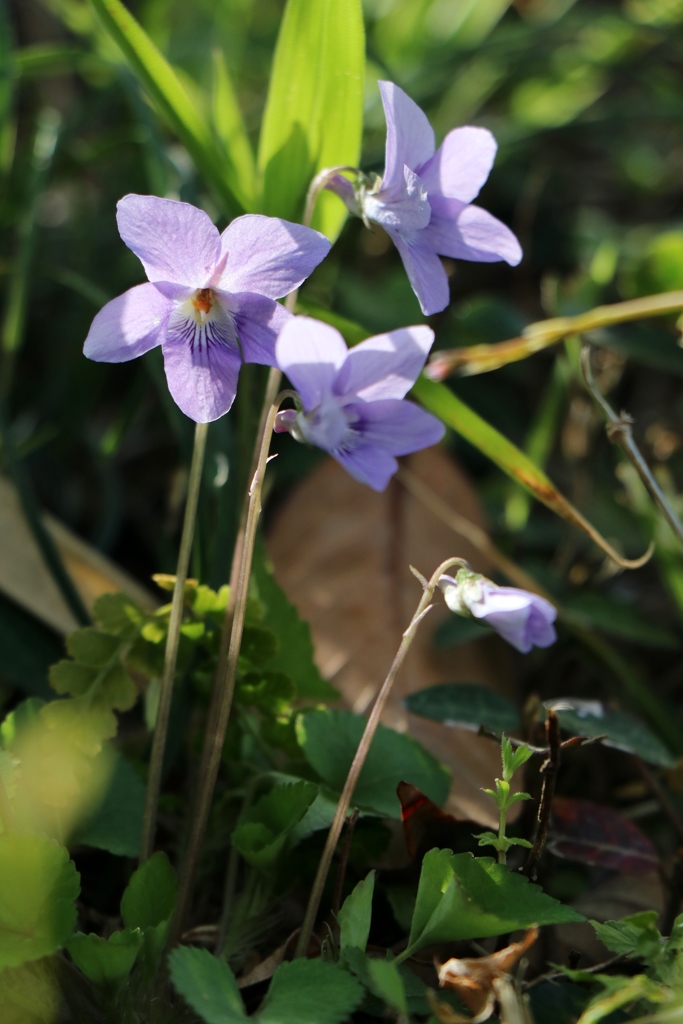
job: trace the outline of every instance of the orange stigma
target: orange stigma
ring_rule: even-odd
[[[198,289],[192,301],[193,305],[197,311],[204,314],[208,314],[212,308],[213,300],[212,290],[209,288]]]

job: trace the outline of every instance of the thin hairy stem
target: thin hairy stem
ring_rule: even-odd
[[[451,558],[440,565],[424,588],[422,597],[410,623],[403,634],[402,640],[389,672],[376,697],[341,793],[313,884],[295,952],[295,958],[304,957],[306,953],[332,861],[356,785],[397,675],[404,661],[421,621],[431,608],[431,601],[440,576],[455,564],[464,565],[461,558]]]
[[[587,345],[581,350],[581,366],[583,378],[587,388],[604,413],[607,422],[606,433],[611,442],[617,444],[629,461],[633,465],[649,493],[679,541],[683,544],[683,526],[674,510],[661,490],[633,438],[632,429],[633,419],[626,413],[616,414],[598,387],[593,375],[591,365],[591,348]]]
[[[140,860],[144,861],[149,858],[153,850],[156,828],[157,810],[176,667],[188,569],[191,554],[207,437],[208,424],[196,423],[193,451],[188,486],[188,492],[167,636],[164,664],[148,777]]]
[[[200,779],[200,785],[181,882],[177,906],[169,937],[169,944],[173,944],[179,936],[189,905],[217,778],[233,699],[237,669],[247,604],[248,590],[256,531],[261,509],[261,495],[275,418],[281,403],[287,397],[295,397],[294,392],[286,391],[280,394],[270,408],[262,438],[257,469],[250,487],[248,513],[237,581],[229,647],[220,688],[216,718],[211,730],[207,731],[202,759],[204,770]]]
[[[556,780],[559,769],[562,746],[560,736],[559,720],[554,710],[548,709],[546,723],[546,736],[548,748],[548,756],[540,770],[543,777],[542,789],[537,818],[538,825],[533,845],[522,872],[533,881],[536,881],[538,864],[546,843],[550,825],[551,812]]]

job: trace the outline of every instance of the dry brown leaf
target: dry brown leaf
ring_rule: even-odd
[[[499,983],[509,976],[526,952],[538,937],[538,927],[529,930],[522,941],[513,943],[498,952],[476,958],[453,958],[441,965],[436,965],[440,987],[454,991],[472,1014],[472,1024],[480,1024],[492,1015],[498,995]]]
[[[386,674],[404,630],[420,598],[420,586],[409,570],[411,564],[428,577],[447,557],[458,556],[468,559],[475,569],[486,572],[490,569],[478,552],[394,481],[382,495],[353,480],[338,464],[329,459],[298,485],[276,518],[268,538],[268,546],[278,580],[311,627],[319,666],[324,676],[340,690],[347,705],[358,712],[366,711]],[[406,730],[453,771],[454,780],[445,811],[497,826],[492,802],[480,792],[500,771],[500,754],[495,744],[486,739],[408,714],[402,706],[404,695],[440,682],[481,682],[513,697],[515,692],[503,662],[495,665],[496,645],[473,642],[444,653],[432,650],[432,636],[436,625],[450,614],[437,594],[435,606],[420,629],[396,684],[383,720],[397,729]],[[475,493],[463,471],[442,450],[433,447],[407,459],[410,470],[455,510],[481,526],[484,518]]]
[[[0,590],[22,607],[60,633],[66,634],[77,628],[79,624],[64,599],[44,561],[22,511],[15,489],[9,481],[0,477]],[[96,598],[102,594],[122,590],[144,608],[153,609],[158,603],[148,591],[102,554],[79,538],[54,517],[45,514],[44,522],[58,549],[65,566],[82,598],[86,608],[91,609]]]

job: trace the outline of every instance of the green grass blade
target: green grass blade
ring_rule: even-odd
[[[242,205],[229,187],[210,128],[202,112],[192,100],[177,74],[146,33],[142,27],[119,0],[91,0],[91,4],[97,12],[106,31],[122,51],[128,65],[145,89],[157,111],[186,147],[195,164],[228,212],[235,214],[243,211]]]
[[[258,166],[263,178],[263,209],[265,213],[295,220],[301,219],[306,192],[313,176],[322,168],[339,165],[358,165],[362,128],[364,65],[364,28],[360,0],[289,0],[280,30],[259,144]],[[324,194],[319,199],[312,225],[335,240],[347,215],[342,203],[331,194]]]
[[[244,125],[231,77],[222,51],[216,48],[213,52],[213,83],[212,106],[213,128],[222,150],[222,156],[225,162],[225,175],[231,188],[246,210],[253,210],[255,206],[255,195],[256,173],[254,153]]]

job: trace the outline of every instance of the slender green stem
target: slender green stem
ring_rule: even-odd
[[[148,859],[153,850],[156,829],[157,809],[162,777],[163,763],[176,667],[188,569],[191,554],[207,437],[208,423],[196,423],[194,445],[188,484],[188,492],[167,636],[164,664],[149,770],[143,826],[141,861]]]
[[[674,510],[661,490],[650,469],[633,439],[631,426],[633,421],[627,413],[616,414],[599,389],[593,375],[591,365],[591,346],[585,345],[581,352],[581,370],[587,388],[603,412],[607,421],[606,433],[610,441],[617,444],[636,470],[653,500],[658,507],[679,541],[683,544],[683,526]]]
[[[318,910],[334,854],[347,814],[356,785],[395,680],[411,645],[420,623],[431,607],[431,601],[440,576],[455,564],[464,565],[461,558],[451,558],[441,564],[428,582],[423,580],[423,594],[411,621],[404,633],[397,653],[388,674],[377,695],[347,776],[327,838],[309,898],[295,953],[295,958],[304,957],[308,948]]]
[[[169,945],[174,944],[180,934],[189,905],[219,769],[233,698],[248,595],[248,590],[256,531],[261,509],[261,495],[275,418],[281,403],[287,397],[295,397],[294,392],[286,391],[280,394],[270,408],[263,433],[257,469],[249,491],[249,502],[246,526],[241,553],[229,647],[218,697],[215,722],[206,735],[202,759],[203,772],[200,778],[200,787],[181,881],[177,906],[169,937]]]
[[[505,865],[506,863],[506,852],[502,844],[503,844],[506,838],[506,818],[508,807],[505,805],[499,809],[499,827],[498,838],[501,845],[498,850],[498,863]]]

